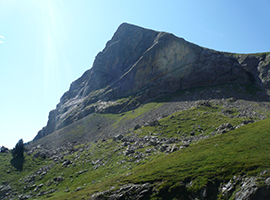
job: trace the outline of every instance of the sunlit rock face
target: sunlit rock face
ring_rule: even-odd
[[[143,101],[154,98],[161,94],[173,92],[184,89],[216,85],[228,83],[236,83],[245,84],[249,83],[256,84],[262,87],[269,87],[270,77],[269,73],[270,65],[270,57],[268,54],[252,55],[238,55],[220,52],[204,48],[188,42],[169,33],[153,31],[129,24],[123,23],[118,28],[110,41],[108,41],[103,51],[98,53],[91,69],[87,70],[81,77],[72,83],[69,90],[61,97],[60,101],[55,110],[50,112],[47,126],[40,130],[34,140],[41,138],[49,134],[78,120],[91,113],[101,111],[100,107],[107,112],[118,112],[123,108],[115,102],[119,98],[134,95],[138,96]]]
[[[252,78],[254,78],[254,82],[263,87],[269,89],[270,87],[270,53],[257,53],[259,54],[255,54],[251,55],[250,54],[242,55],[237,55],[236,57],[243,68],[246,72],[252,75]]]
[[[129,70],[129,71],[122,76],[115,87],[119,94],[132,94],[139,90],[147,88],[151,88],[150,94],[156,95],[162,92],[173,92],[180,89],[184,89],[198,87],[214,85],[224,83],[246,83],[250,82],[249,77],[235,58],[227,56],[228,55],[203,48],[185,41],[184,39],[178,38],[171,34],[165,33],[159,33],[155,39],[153,44]]]

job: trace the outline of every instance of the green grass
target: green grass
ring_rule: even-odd
[[[193,181],[187,192],[194,192],[198,191],[210,183],[216,184],[222,182],[226,182],[235,175],[257,175],[262,171],[270,168],[270,156],[268,153],[270,149],[270,119],[266,119],[240,128],[223,135],[219,135],[209,139],[203,140],[183,150],[175,152],[169,155],[161,155],[152,161],[136,167],[124,173],[125,175],[117,175],[92,186],[88,187],[83,190],[70,195],[65,195],[59,199],[69,199],[86,197],[95,192],[101,191],[112,187],[122,185],[126,183],[143,183],[147,182],[154,183],[162,183],[156,186],[159,192],[152,196],[153,199],[161,197],[169,192],[173,193],[174,189],[179,187],[180,183]],[[127,177],[127,172],[131,173]]]
[[[200,106],[194,107],[185,111],[180,111],[173,114],[164,118],[159,121],[160,125],[152,127],[150,126],[144,127],[138,131],[134,131],[139,134],[137,135],[143,136],[150,133],[155,133],[159,136],[170,137],[178,137],[184,134],[189,135],[193,131],[197,135],[203,134],[204,135],[208,135],[212,132],[216,130],[221,124],[226,123],[230,123],[234,126],[240,125],[243,121],[249,118],[237,118],[226,116],[220,112],[222,111],[222,105],[212,105],[210,106]],[[230,115],[235,116],[240,113],[236,110],[231,110],[232,114]]]
[[[270,155],[266,152],[270,152],[270,130],[269,119],[242,127],[227,134],[217,136],[213,138],[207,139],[199,142],[182,151],[180,151],[148,163],[147,167],[152,170],[144,170],[145,166],[137,168],[133,176],[129,177],[135,182],[156,180],[179,181],[191,175],[191,179],[200,176],[204,176],[211,179],[229,179],[233,175],[241,172],[255,175],[257,173],[270,166],[270,160],[269,162]],[[140,174],[140,178],[136,177],[135,174]],[[189,172],[187,173],[180,173],[182,172]]]
[[[256,175],[262,171],[270,168],[270,155],[266,152],[270,152],[270,119],[257,122],[241,127],[225,134],[212,137],[192,143],[188,148],[177,151],[168,155],[164,153],[153,153],[144,158],[138,163],[132,162],[133,158],[122,154],[125,148],[121,147],[121,141],[108,140],[89,143],[74,147],[76,151],[72,154],[64,156],[64,159],[68,159],[77,165],[67,167],[63,167],[61,163],[54,162],[49,159],[35,159],[25,154],[25,162],[22,171],[18,171],[10,165],[11,154],[0,154],[0,173],[1,181],[10,181],[12,188],[18,188],[19,192],[24,192],[23,188],[26,184],[22,181],[25,177],[31,175],[41,167],[52,163],[52,167],[44,177],[36,176],[35,185],[44,184],[44,186],[35,193],[56,189],[54,193],[39,197],[41,199],[86,199],[94,193],[109,189],[113,186],[118,188],[127,183],[142,183],[149,182],[155,185],[156,193],[152,195],[151,199],[161,199],[166,197],[175,198],[180,198],[177,194],[181,191],[187,198],[189,194],[198,192],[207,185],[212,184],[217,188],[221,182],[226,182],[235,175],[244,175],[249,176]],[[194,131],[196,136],[201,134],[208,135],[216,130],[222,123],[230,123],[235,126],[250,118],[235,118],[239,113],[237,109],[231,109],[231,117],[223,115],[224,109],[221,104],[212,104],[208,106],[199,105],[187,110],[177,112],[160,120],[158,126],[145,126],[135,131],[131,130],[129,135],[136,135],[141,138],[147,135],[155,135],[161,138],[166,137],[176,137],[181,139],[185,133],[186,137],[190,137],[190,132]],[[141,106],[133,111],[129,111],[121,114],[95,114],[85,118],[84,123],[88,124],[94,120],[109,120],[115,127],[126,121],[133,119],[161,106],[163,103],[154,102]],[[77,135],[81,136],[88,131],[81,123],[74,123],[71,131],[66,133],[71,137]],[[99,159],[106,164],[94,169],[92,162]],[[64,177],[63,181],[57,183],[52,179],[58,176]],[[152,145],[135,151],[143,152]],[[82,191],[75,191],[77,187],[82,187]],[[184,186],[192,182],[188,188]],[[81,152],[79,148],[87,149]],[[217,191],[213,192],[217,196]]]
[[[0,170],[1,184],[4,182],[9,182],[12,188],[13,187],[18,188],[22,193],[23,189],[24,183],[21,182],[20,179],[29,175],[34,171],[37,171],[41,166],[46,165],[50,162],[40,159],[33,159],[29,156],[25,155],[25,160],[22,171],[19,171],[11,165],[11,162],[12,158],[11,153],[5,154],[7,153],[0,153],[0,161],[1,165],[0,166]]]
[[[134,110],[128,111],[121,114],[119,114],[115,117],[118,117],[118,118],[113,125],[114,126],[120,126],[121,124],[122,123],[128,120],[131,120],[137,117],[143,116],[146,112],[151,112],[151,111],[156,109],[161,106],[162,106],[162,103],[152,102],[150,103],[144,104],[136,109]],[[113,115],[115,116],[115,114],[111,114]]]
[[[173,185],[185,180],[193,180],[193,184],[190,188],[191,191],[196,191],[202,188],[210,181],[216,182],[229,179],[236,174],[248,174],[253,175],[270,166],[270,162],[264,162],[269,158],[262,152],[267,149],[270,150],[269,146],[269,140],[264,140],[265,144],[260,144],[260,138],[269,136],[270,132],[263,133],[258,137],[253,133],[267,130],[267,127],[262,129],[260,124],[255,123],[223,135],[202,141],[192,145],[188,148],[172,154],[168,156],[163,154],[153,157],[153,161],[137,166],[131,166],[131,176],[120,175],[125,172],[112,167],[111,170],[119,171],[115,175],[103,182],[82,191],[82,195],[86,191],[90,194],[99,191],[95,188],[103,188],[103,190],[122,184],[131,182],[135,183],[154,182],[160,182],[173,184],[169,187],[177,187]],[[197,116],[198,120],[206,120],[204,123],[210,132],[213,124],[219,125],[228,121],[235,125],[243,121],[238,118],[233,119],[219,114],[221,107],[210,107],[200,106],[202,107],[192,109],[174,114],[175,118],[170,119],[170,116],[160,120],[160,124],[166,124],[170,127],[171,133],[175,123],[170,124],[172,120],[176,121],[183,118],[189,119],[196,115],[208,112],[213,113],[201,119]],[[156,127],[143,127],[139,133],[142,136],[149,132],[151,128],[155,129]],[[257,153],[253,153],[253,149],[259,144]],[[189,120],[186,120],[186,128],[190,127]],[[269,125],[264,120],[263,125]],[[169,186],[165,183],[163,189]],[[167,136],[176,136],[170,135],[168,130]]]
[[[109,132],[102,132],[102,130],[98,130],[98,123],[105,127],[109,126],[113,129],[121,127],[123,123],[124,123],[135,118],[143,116],[146,113],[158,108],[158,107],[162,106],[162,103],[153,102],[153,103],[144,104],[133,110],[121,113],[122,114],[107,114],[93,113],[73,123],[68,126],[56,131],[52,134],[51,134],[46,137],[40,139],[37,143],[42,143],[46,145],[59,146],[65,144],[69,141],[74,139],[79,140],[83,140],[86,136],[86,138],[93,137],[93,135],[103,134],[104,135]],[[104,136],[107,137],[109,136]]]

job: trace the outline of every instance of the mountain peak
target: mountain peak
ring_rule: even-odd
[[[148,30],[150,29],[143,28],[143,27],[132,24],[125,22],[122,23],[122,25],[121,23],[117,29],[116,33],[119,32],[123,32],[128,31],[126,32],[133,30],[139,29],[140,30]]]
[[[49,118],[47,126],[42,129],[35,138],[36,140],[76,121],[98,110],[96,107],[98,101],[112,101],[129,96],[136,96],[141,102],[155,98],[160,95],[185,89],[210,86],[229,83],[245,84],[252,83],[263,86],[269,85],[267,80],[260,78],[265,77],[265,73],[269,67],[269,57],[265,56],[261,58],[253,56],[251,60],[257,59],[259,61],[247,64],[243,60],[232,55],[203,48],[188,42],[169,33],[155,31],[126,23],[122,23],[102,51],[98,53],[91,69],[87,70],[81,77],[72,83],[69,90],[62,97],[56,109],[50,112]],[[133,104],[119,106],[114,112],[121,112],[125,107],[125,110],[132,108]],[[261,72],[254,70],[259,68]],[[267,61],[265,62],[259,62],[263,60]],[[257,67],[263,63],[263,66]],[[247,68],[246,66],[253,65]]]
[[[142,27],[132,24],[131,23],[123,22],[123,23],[119,25],[118,29],[134,28],[141,28],[144,29]]]

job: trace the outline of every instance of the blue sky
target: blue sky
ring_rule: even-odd
[[[26,142],[32,140],[39,130],[46,125],[49,111],[54,109],[63,93],[69,89],[69,85],[91,67],[97,53],[103,49],[108,41],[121,23],[126,22],[155,30],[169,32],[204,47],[222,51],[242,53],[270,52],[270,0],[217,0],[185,0],[169,0],[165,1],[151,0],[138,0],[134,1],[120,0],[111,1],[107,0],[94,1],[88,0],[0,0],[0,101],[1,105],[0,124],[0,146],[14,147],[18,140],[22,138]]]

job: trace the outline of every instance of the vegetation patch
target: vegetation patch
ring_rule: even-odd
[[[4,184],[10,185],[13,193],[31,195],[31,198],[40,199],[90,199],[92,195],[102,191],[110,191],[105,194],[105,198],[111,192],[116,192],[131,184],[140,185],[148,183],[152,186],[148,193],[149,199],[175,199],[201,198],[200,195],[206,190],[216,197],[219,195],[219,188],[221,183],[226,183],[235,176],[247,177],[256,176],[262,172],[269,169],[270,164],[268,152],[270,148],[269,140],[270,132],[270,118],[258,122],[259,118],[245,116],[239,107],[229,107],[225,104],[230,100],[223,100],[221,104],[217,101],[199,101],[190,109],[179,111],[149,123],[135,130],[131,129],[124,134],[109,138],[78,145],[66,142],[67,146],[59,149],[59,153],[48,157],[37,156],[43,151],[42,147],[37,147],[33,150],[28,148],[24,155],[25,160],[21,172],[13,167],[11,162],[12,158],[11,153],[0,153],[0,175]],[[66,134],[66,139],[84,137],[91,130],[98,129],[100,121],[110,122],[115,127],[132,119],[139,118],[147,113],[163,106],[163,102],[154,102],[143,105],[132,111],[128,111],[121,114],[93,114],[73,124],[69,131],[65,133],[66,128],[59,130],[57,137],[61,138],[61,134]],[[256,104],[256,109],[261,110],[260,104]],[[262,111],[258,114],[267,114],[267,111]],[[240,105],[245,102],[240,101],[235,105]],[[259,184],[264,184],[263,176]],[[40,139],[51,141],[48,137]]]

